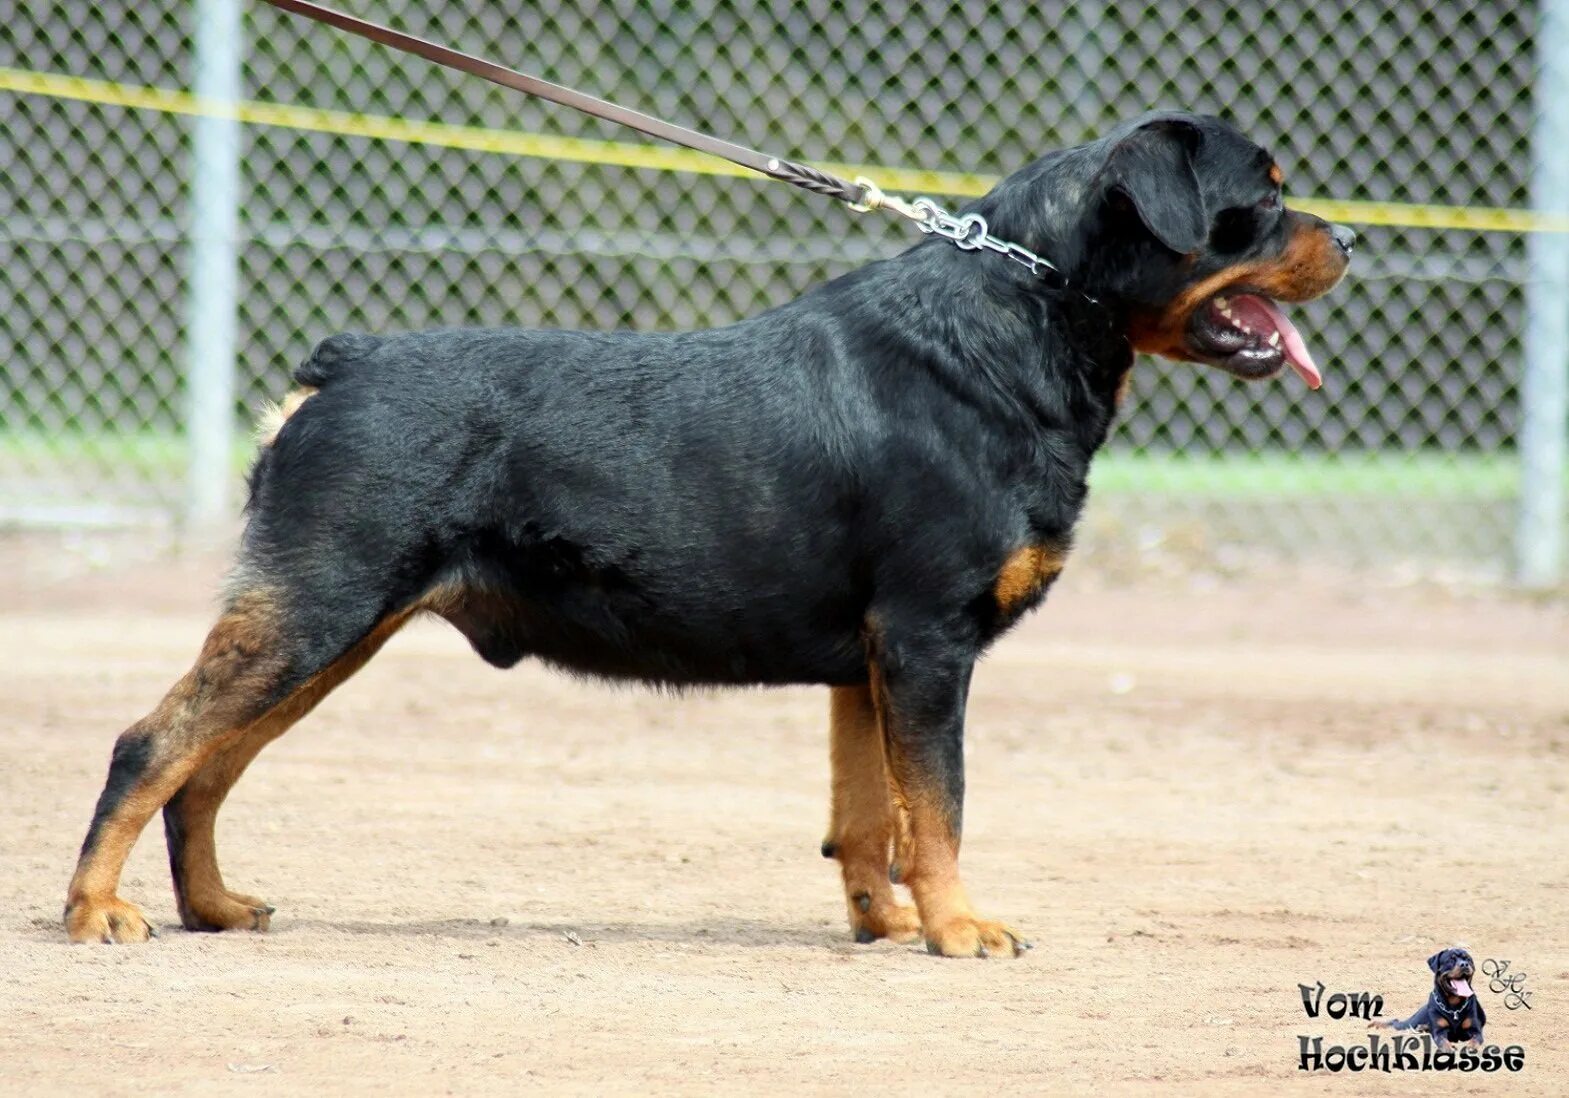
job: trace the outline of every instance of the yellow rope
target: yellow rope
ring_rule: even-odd
[[[516,156],[643,169],[752,178],[756,173],[714,157],[675,147],[565,137],[248,100],[229,105],[208,102],[185,91],[103,81],[68,75],[0,67],[0,91],[183,115],[232,117],[244,123],[345,136],[428,145]],[[1364,225],[1519,233],[1538,232],[1569,232],[1569,217],[1516,208],[1453,206],[1294,197],[1292,206],[1332,220]],[[985,193],[998,179],[990,175],[850,164],[821,164],[823,169],[848,178],[871,177],[885,190],[953,196],[975,196]]]

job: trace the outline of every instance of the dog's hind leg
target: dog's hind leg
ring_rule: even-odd
[[[137,908],[116,896],[121,870],[132,847],[152,815],[189,787],[190,791],[172,813],[176,837],[171,852],[184,920],[188,909],[204,925],[264,926],[263,905],[226,901],[212,846],[211,828],[221,797],[261,746],[287,728],[370,656],[410,613],[408,609],[390,617],[372,609],[356,618],[339,606],[327,613],[305,598],[282,599],[275,590],[255,587],[233,598],[208,635],[195,664],[151,713],[120,736],[68,893],[64,920],[72,941],[128,942],[145,940],[153,929]]]
[[[891,797],[881,721],[870,686],[834,687],[831,692],[831,742],[832,796],[829,834],[823,845],[823,854],[840,862],[852,934],[857,942],[868,943],[884,937],[900,942],[911,940],[920,934],[920,923],[914,907],[897,904],[890,884],[889,859],[896,828],[895,811]]]
[[[336,687],[364,666],[409,617],[409,612],[387,616],[361,640],[250,726],[233,742],[212,754],[162,808],[175,895],[182,924],[187,930],[267,929],[274,909],[263,900],[226,889],[217,860],[215,837],[216,816],[229,790],[264,747],[282,735]]]

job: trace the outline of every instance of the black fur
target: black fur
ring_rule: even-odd
[[[883,671],[901,751],[944,795],[957,830],[963,787],[961,738],[970,671],[976,657],[1042,595],[1002,606],[994,591],[1000,568],[1023,546],[1066,551],[1084,503],[1090,459],[1109,432],[1119,388],[1134,359],[1130,322],[1232,264],[1273,262],[1292,227],[1330,233],[1317,219],[1260,211],[1260,198],[1272,192],[1269,156],[1219,119],[1166,113],[1124,125],[1103,140],[1043,157],[973,204],[998,235],[1040,252],[1062,269],[1070,288],[1058,291],[1000,255],[964,251],[935,238],[818,287],[798,300],[724,328],[684,333],[449,330],[387,336],[339,335],[323,341],[295,376],[315,389],[254,467],[249,518],[235,584],[277,591],[303,652],[280,696],[381,619],[438,588],[461,593],[440,611],[497,667],[533,655],[579,673],[671,685],[866,682],[870,657]]]

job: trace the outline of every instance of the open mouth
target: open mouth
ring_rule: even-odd
[[[1463,998],[1471,998],[1474,994],[1467,977],[1459,976],[1453,976],[1448,979],[1449,987],[1452,993]]]
[[[1194,311],[1188,323],[1186,349],[1196,357],[1246,380],[1259,380],[1276,376],[1288,363],[1311,389],[1318,389],[1322,383],[1322,377],[1297,329],[1274,302],[1261,294],[1231,290],[1215,296]]]

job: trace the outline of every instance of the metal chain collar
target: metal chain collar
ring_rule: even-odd
[[[982,215],[973,212],[957,217],[949,213],[929,198],[918,198],[911,202],[894,195],[886,195],[869,179],[860,176],[854,183],[862,188],[863,196],[860,202],[849,204],[857,213],[883,207],[915,221],[920,232],[950,240],[961,250],[989,250],[1016,262],[1057,290],[1066,288],[1067,282],[1060,269],[1043,257],[1018,244],[1003,240],[990,234],[988,223]]]
[[[991,235],[985,217],[973,212],[957,217],[948,213],[928,198],[919,198],[911,205],[923,215],[916,225],[922,233],[937,235],[950,240],[962,250],[986,249],[998,253],[1023,266],[1033,274],[1061,289],[1066,283],[1059,269],[1049,261],[1018,244],[1006,241]]]

